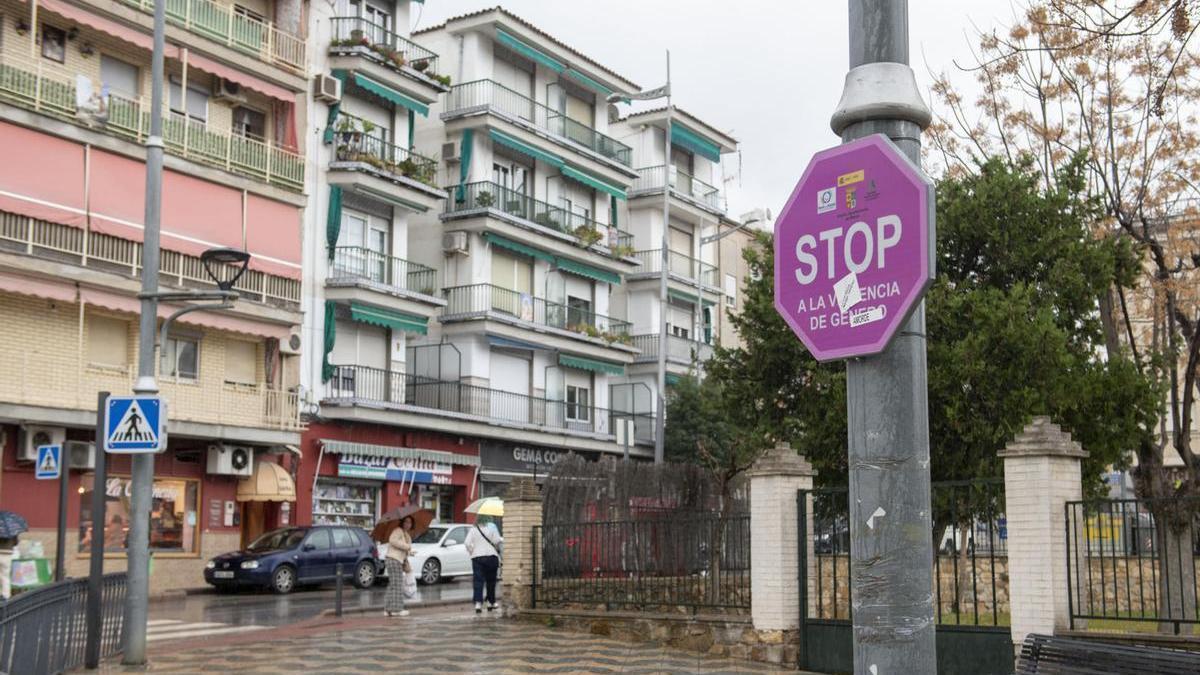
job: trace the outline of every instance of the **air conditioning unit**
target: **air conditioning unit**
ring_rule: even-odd
[[[289,335],[285,340],[281,340],[279,348],[282,354],[295,355],[299,355],[302,342],[299,330],[292,330]]]
[[[214,94],[214,98],[219,101],[234,103],[245,103],[246,98],[242,90],[242,85],[238,83],[222,78],[217,78]]]
[[[443,233],[443,243],[442,241],[443,252],[448,255],[461,254],[465,255],[469,253],[468,234],[465,230]]]
[[[317,100],[330,104],[334,104],[340,102],[342,95],[342,81],[330,75],[323,74],[319,74],[314,77],[315,89],[314,95]]]
[[[95,447],[94,443],[82,441],[65,441],[63,451],[67,461],[67,466],[72,469],[95,469]]]
[[[253,471],[253,448],[245,446],[219,445],[210,445],[208,449],[207,464],[207,473],[212,474],[243,476],[251,476]]]
[[[460,161],[460,157],[458,153],[458,144],[452,141],[450,142],[443,143],[442,148],[442,156],[445,161],[450,162],[456,162]]]
[[[42,445],[61,444],[65,441],[66,429],[62,427],[56,427],[33,425],[22,426],[18,449],[18,461],[27,461],[34,462],[37,458],[37,448]]]

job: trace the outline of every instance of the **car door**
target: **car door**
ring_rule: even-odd
[[[352,577],[355,573],[355,566],[358,560],[359,542],[355,534],[345,528],[332,528],[334,568],[333,572],[336,576],[336,565],[341,564],[343,577]]]
[[[333,564],[332,543],[329,528],[320,528],[310,531],[300,549],[297,573],[299,580],[309,582],[333,577]]]
[[[471,570],[470,556],[465,547],[465,540],[469,528],[461,527],[450,528],[442,542],[443,573],[447,576],[469,574]]]

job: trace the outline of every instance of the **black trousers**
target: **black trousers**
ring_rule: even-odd
[[[489,604],[495,604],[495,592],[499,563],[499,558],[495,556],[480,556],[472,559],[473,575],[473,602],[478,603],[483,601],[486,587],[486,599]]]

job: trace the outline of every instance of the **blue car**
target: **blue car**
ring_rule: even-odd
[[[312,526],[282,528],[262,535],[244,550],[222,554],[207,562],[204,573],[205,581],[220,590],[249,587],[268,588],[279,594],[289,593],[298,585],[317,584],[335,579],[338,564],[342,564],[342,576],[351,578],[356,587],[368,588],[374,584],[379,570],[376,548],[365,529],[345,526]]]

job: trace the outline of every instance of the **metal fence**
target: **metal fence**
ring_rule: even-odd
[[[0,672],[25,675],[63,672],[83,667],[86,656],[88,578],[63,581],[23,593],[0,605]],[[123,608],[126,589],[126,575],[122,573],[105,574],[102,584],[100,650],[100,659],[120,653],[123,643]]]
[[[710,264],[694,258],[686,254],[671,250],[668,254],[668,264],[670,273],[681,278],[694,281],[698,279],[702,284],[716,289],[718,282],[718,271],[716,267]],[[636,251],[633,256],[638,259],[642,266],[634,275],[649,274],[658,274],[662,269],[662,258],[661,249]]]
[[[513,290],[490,284],[475,284],[444,289],[447,302],[443,315],[443,321],[459,318],[477,318],[495,312],[540,325],[583,334],[589,337],[599,338],[611,343],[631,344],[628,334],[631,323],[596,313],[586,307],[561,304],[535,297],[531,294]]]
[[[436,291],[437,271],[427,266],[363,247],[349,246],[339,246],[334,249],[334,257],[329,268],[329,280],[357,279],[370,281],[394,288],[413,291],[432,296]]]
[[[331,21],[332,25],[331,47],[335,49],[364,47],[375,55],[376,59],[399,68],[406,66],[430,76],[434,75],[439,71],[438,54],[411,41],[381,25],[360,17],[333,17]]]
[[[348,115],[342,115],[337,122],[335,138],[335,161],[364,164],[381,173],[392,177],[401,176],[415,180],[437,189],[437,162],[410,149],[390,143],[365,131],[363,122]]]
[[[1071,626],[1086,623],[1087,627],[1111,630],[1182,632],[1191,633],[1200,622],[1197,559],[1200,553],[1200,498],[1110,499],[1068,502],[1066,509],[1067,567]]]
[[[630,189],[630,193],[646,192],[661,190],[668,176],[670,180],[672,191],[716,209],[721,209],[720,193],[717,188],[684,172],[659,165],[637,169],[638,177],[634,181]]]
[[[748,613],[750,609],[750,516],[745,514],[651,512],[644,518],[617,521],[547,524],[533,530],[533,606],[580,604],[670,612],[711,611],[729,613]]]

